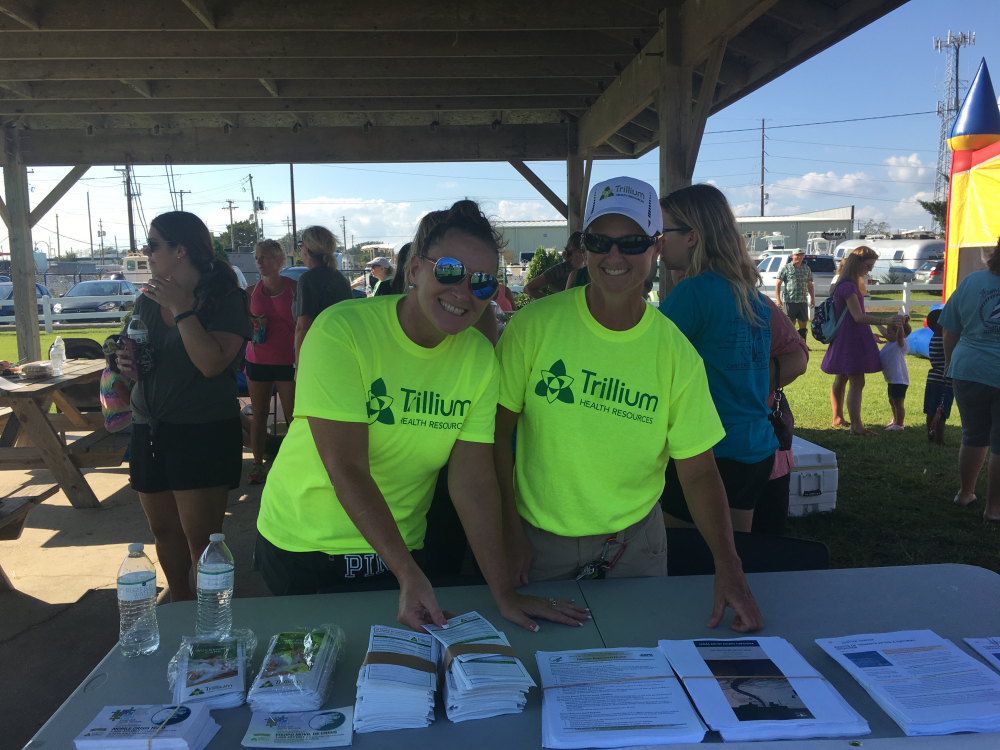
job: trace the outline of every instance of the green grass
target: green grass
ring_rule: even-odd
[[[959,487],[957,457],[962,434],[957,406],[953,407],[943,447],[927,443],[923,399],[925,379],[930,366],[929,360],[907,356],[910,382],[906,400],[905,431],[885,432],[891,417],[884,378],[878,373],[867,376],[862,409],[863,423],[878,434],[867,438],[853,436],[844,428],[832,428],[829,392],[833,377],[822,372],[820,366],[826,348],[810,337],[810,360],[807,373],[785,389],[795,417],[797,436],[836,452],[840,472],[836,511],[789,520],[788,535],[824,541],[831,550],[831,566],[840,568],[941,563],[974,564],[1000,573],[1000,526],[982,520],[983,500],[963,509],[951,502]],[[982,499],[986,494],[986,471],[981,476],[975,493]],[[914,327],[920,326],[926,310],[914,310]]]
[[[121,329],[121,324],[115,321],[114,325],[97,328],[69,328],[57,327],[51,335],[41,331],[41,348],[43,360],[48,358],[48,350],[57,336],[79,338],[90,338],[102,345],[106,338]],[[18,353],[16,337],[13,325],[0,332],[0,360],[18,362]]]

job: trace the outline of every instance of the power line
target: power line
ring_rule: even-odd
[[[937,115],[936,111],[929,111],[857,118],[785,125],[776,125],[768,126],[769,129],[782,129],[844,123],[877,120],[933,114]],[[743,132],[756,132],[758,128],[749,128],[707,132],[703,135],[710,135]]]
[[[879,146],[867,146],[844,144],[836,144],[820,142],[809,142],[786,139],[776,139],[769,139],[776,142],[794,143],[806,145],[815,145],[846,148],[856,148],[880,150],[908,151],[913,152],[936,153],[936,150],[923,149],[917,148],[907,148],[896,146],[887,147]]]

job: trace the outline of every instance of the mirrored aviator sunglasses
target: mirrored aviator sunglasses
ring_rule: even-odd
[[[589,233],[583,233],[582,244],[587,251],[598,254],[609,254],[613,245],[617,245],[622,255],[639,255],[644,253],[659,240],[659,234],[650,237],[645,235],[636,235],[614,238],[599,234]]]
[[[435,261],[429,258],[423,257],[419,259],[434,263],[434,274],[437,281],[445,285],[452,285],[460,283],[469,275],[470,279],[470,289],[476,298],[482,300],[488,300],[495,294],[499,287],[499,283],[495,276],[481,272],[468,273],[463,263],[455,259],[444,257]]]

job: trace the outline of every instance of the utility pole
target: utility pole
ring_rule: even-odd
[[[939,145],[935,181],[934,199],[938,201],[947,199],[950,174],[951,153],[947,143],[948,135],[960,107],[961,85],[959,78],[959,52],[961,48],[975,44],[975,32],[961,32],[955,37],[950,30],[946,39],[934,38],[933,43],[935,51],[947,51],[946,73],[943,89],[943,100],[937,104],[937,113],[940,119]]]
[[[127,201],[129,234],[129,252],[136,252],[136,246],[133,214],[130,166],[127,162],[124,170]]]
[[[256,242],[259,243],[261,239],[261,234],[257,214],[257,202],[255,198],[252,179],[252,173],[249,176],[249,181],[251,194],[253,209],[254,222],[255,226]]]
[[[230,213],[230,243],[232,251],[235,252],[237,251],[235,240],[234,233],[233,217],[234,201],[230,200],[227,200],[229,213]]]
[[[102,267],[105,261],[104,254],[104,250],[103,239],[106,233],[103,230],[102,219],[99,218],[99,230],[98,234],[100,244],[101,260]]]
[[[61,258],[61,246],[60,239],[59,220],[57,212],[55,215],[55,219],[57,239],[57,258]]]
[[[346,252],[347,248],[346,223],[346,215],[342,219],[342,226],[344,245],[344,249]]]
[[[93,236],[91,218],[90,204],[89,197],[89,191],[87,191],[88,224],[88,228],[90,240],[90,257],[93,258],[94,257],[93,246]]]
[[[295,201],[294,174],[294,165],[290,163],[290,177],[291,199],[291,217],[292,239],[292,252],[294,253],[297,246],[297,231],[296,224]]]
[[[761,163],[760,186],[760,216],[764,217],[765,195],[764,189],[765,187],[765,165],[764,167],[765,151],[764,149],[765,145],[765,122],[762,118],[761,131]]]
[[[184,212],[184,202],[183,204],[184,199],[183,197],[185,193],[189,194],[192,192],[189,190],[170,190],[171,194],[180,195],[180,210]]]

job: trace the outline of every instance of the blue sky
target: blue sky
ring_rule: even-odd
[[[945,72],[945,55],[932,49],[933,37],[961,31],[977,31],[976,45],[961,50],[961,78],[970,81],[984,56],[1000,82],[1000,4],[993,0],[914,0],[709,119],[694,180],[714,182],[724,190],[738,214],[759,213],[759,132],[715,133],[759,126],[762,117],[772,126],[935,110]],[[855,204],[857,218],[883,220],[898,228],[930,227],[930,218],[914,200],[932,198],[940,121],[934,114],[913,117],[769,130],[765,166],[769,216]],[[297,226],[320,222],[341,236],[341,217],[346,217],[348,239],[402,242],[409,238],[420,216],[465,196],[481,201],[488,214],[507,220],[559,218],[557,213],[507,163],[436,164],[296,165]],[[263,216],[265,234],[274,237],[285,234],[285,217],[290,217],[288,165],[175,166],[176,189],[193,191],[184,196],[185,209],[199,214],[214,231],[222,231],[228,221],[227,199],[234,200],[236,218],[246,218],[251,207],[247,176],[252,173],[255,192],[268,206]],[[93,168],[33,230],[41,250],[49,241],[55,254],[55,213],[59,214],[62,250],[89,248],[86,199],[89,191],[96,248],[99,218],[103,221],[109,244],[128,245],[122,178],[110,167]],[[163,167],[137,167],[145,219],[173,208]],[[594,162],[592,182],[624,174],[657,183],[657,151],[635,161]],[[531,166],[560,196],[565,194],[564,162],[532,162]],[[66,169],[36,168],[29,177],[36,203],[61,178]],[[6,234],[0,234],[0,250],[7,251]],[[146,237],[141,222],[137,227],[138,239]]]

